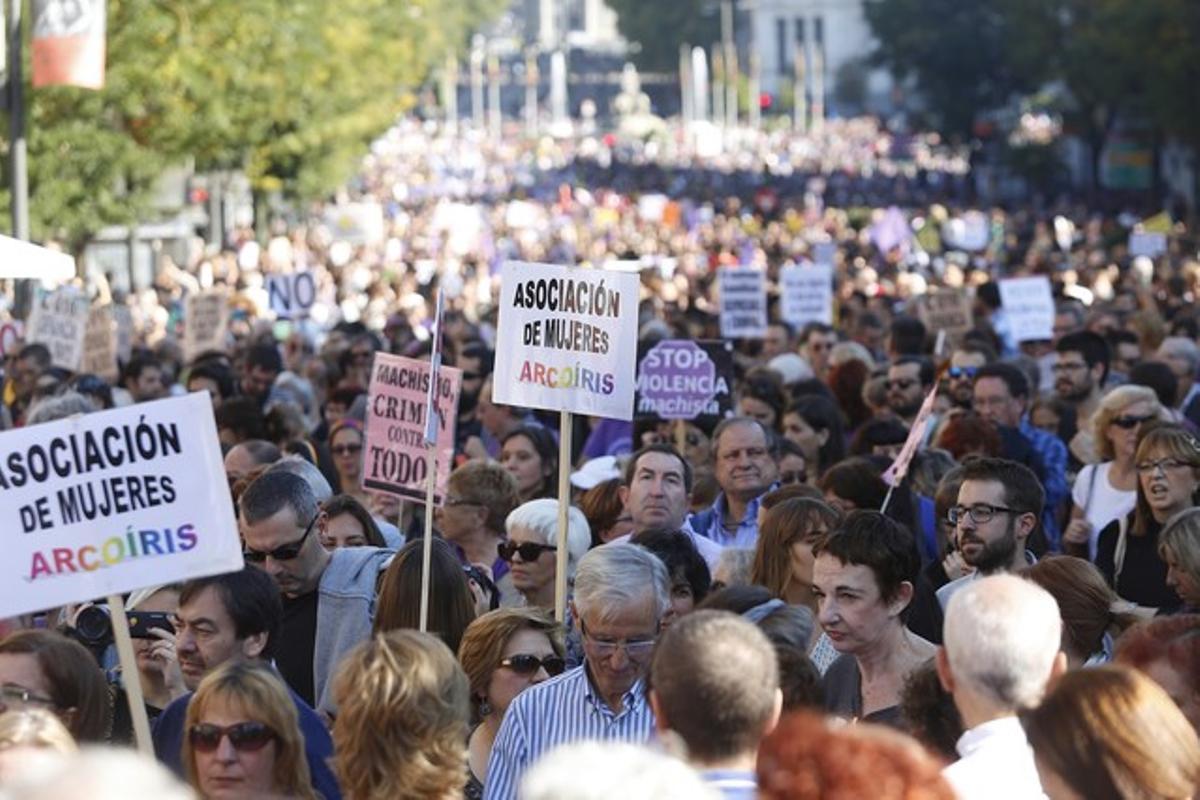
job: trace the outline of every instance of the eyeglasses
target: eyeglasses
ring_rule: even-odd
[[[335,446],[330,448],[332,453],[337,456],[348,455],[353,455],[361,452],[363,448],[363,444],[346,444]]]
[[[53,699],[30,691],[16,684],[2,684],[0,688],[0,699],[6,707],[20,708],[32,705],[43,705],[52,707],[56,705]]]
[[[1128,415],[1124,415],[1112,419],[1109,423],[1125,430],[1131,430],[1137,427],[1141,424],[1150,421],[1156,417],[1153,415],[1144,415],[1140,416]]]
[[[948,371],[949,378],[957,379],[962,378],[973,379],[976,375],[978,371],[978,367],[969,366],[967,367],[950,367]]]
[[[258,751],[277,738],[275,731],[261,722],[241,722],[236,724],[223,727],[205,723],[193,725],[188,731],[189,742],[194,750],[207,753],[213,752],[218,748],[223,737],[228,737],[231,745],[239,752],[251,752]]]
[[[988,504],[980,503],[970,506],[956,505],[948,509],[947,518],[952,525],[958,525],[967,515],[977,524],[984,524],[988,522],[998,513],[1020,514],[1025,512],[1010,508]]]
[[[557,676],[565,670],[565,660],[559,656],[551,655],[540,658],[530,654],[517,654],[501,660],[499,666],[508,668],[519,675],[526,677],[535,675],[539,669],[544,669],[549,676]]]
[[[1071,363],[1057,363],[1053,365],[1052,370],[1054,372],[1061,372],[1074,371],[1084,369],[1087,367],[1086,363],[1080,362],[1073,362]]]
[[[498,556],[506,562],[512,562],[514,554],[519,554],[523,562],[535,562],[543,552],[553,552],[557,550],[556,546],[540,544],[529,542],[519,544],[509,541],[500,543],[497,547]]]
[[[1151,475],[1160,469],[1165,473],[1169,471],[1185,468],[1193,468],[1197,465],[1172,458],[1164,458],[1149,462],[1142,462],[1137,464],[1136,468],[1139,473],[1145,475]]]
[[[884,383],[887,390],[897,389],[902,390],[906,390],[917,384],[919,380],[912,378],[905,379],[888,380]]]
[[[246,547],[242,553],[245,560],[254,563],[263,563],[269,557],[277,561],[292,560],[298,556],[316,521],[320,515],[319,510],[307,526],[301,538],[294,542],[279,546],[273,550],[266,552],[257,551]]]
[[[623,649],[630,658],[643,657],[650,654],[656,644],[658,631],[652,636],[618,640],[600,639],[594,637],[588,632],[585,622],[580,618],[581,635],[591,646],[593,656],[598,659],[604,659],[610,657],[619,649]]]

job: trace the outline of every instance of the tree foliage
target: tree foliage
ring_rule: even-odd
[[[720,39],[720,17],[718,0],[671,0],[664,2],[641,0],[606,0],[609,7],[616,12],[618,29],[624,38],[640,46],[634,58],[640,68],[651,70],[676,71],[679,64],[680,47],[684,44],[708,48]]]
[[[32,91],[27,87],[31,221],[35,238],[60,237],[78,247],[103,225],[131,221],[143,211],[151,187],[165,165],[191,160],[197,170],[244,169],[257,191],[281,191],[301,199],[322,195],[346,180],[372,140],[413,103],[415,91],[450,54],[463,50],[470,33],[504,8],[500,0],[108,0],[108,58],[106,87],[100,92],[58,87]]]

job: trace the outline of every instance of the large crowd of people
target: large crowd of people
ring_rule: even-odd
[[[80,622],[90,603],[0,622],[0,798],[77,796],[80,769],[125,797],[202,798],[753,798],[1170,799],[1200,798],[1200,257],[1183,224],[1169,225],[1164,253],[1131,256],[1127,237],[1144,212],[1034,199],[1022,208],[977,208],[968,157],[928,136],[894,136],[872,120],[830,121],[818,134],[744,133],[717,155],[699,155],[685,134],[640,142],[605,136],[497,142],[406,120],[376,144],[346,196],[359,214],[348,228],[333,221],[346,202],[280,223],[264,246],[241,230],[222,249],[181,265],[162,260],[153,288],[129,296],[135,343],[115,382],[58,368],[42,342],[10,348],[4,367],[4,424],[23,427],[198,390],[211,399],[235,516],[246,566],[240,571],[136,591],[126,604],[170,621],[136,640],[136,675],[122,674],[108,641],[87,637]],[[640,274],[639,348],[666,339],[719,339],[716,268],[737,265],[766,272],[770,315],[765,338],[733,341],[732,412],[688,420],[575,418],[569,464],[559,464],[558,414],[495,401],[496,307],[506,264],[517,260],[629,270]],[[436,293],[445,299],[441,358],[462,371],[452,472],[437,508],[363,486],[368,391],[375,354],[429,355]],[[834,264],[834,322],[790,326],[780,310],[779,270],[819,257]],[[227,286],[232,310],[225,347],[183,359],[184,298],[211,286]],[[1001,300],[1000,279],[1046,275],[1056,300],[1049,338],[1021,341]],[[302,270],[315,274],[320,298],[309,319],[279,323],[266,310],[265,276]],[[139,682],[159,767],[118,752],[136,740],[125,685]],[[960,293],[971,305],[966,327],[938,330],[925,301],[932,291]],[[420,631],[425,523],[432,525],[427,632]],[[888,470],[911,438],[918,447],[897,481]],[[554,615],[559,564],[567,565],[564,618]],[[559,497],[559,469],[569,471],[569,497]]]

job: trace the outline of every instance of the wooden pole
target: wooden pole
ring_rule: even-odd
[[[135,655],[133,650],[128,621],[123,599],[118,593],[107,598],[113,632],[122,670],[123,682],[132,722],[137,749],[142,753],[152,757],[154,752],[150,728]]]
[[[433,530],[433,516],[435,489],[437,478],[437,448],[435,444],[427,446],[427,456],[426,460],[428,476],[425,503],[424,538],[422,553],[422,565],[421,598],[419,620],[419,630],[427,633],[431,580],[430,576]]]
[[[559,622],[565,622],[567,587],[568,551],[567,542],[568,514],[570,506],[570,484],[573,418],[571,412],[562,411],[560,415],[560,437],[558,498],[559,502],[556,552],[555,615]]]

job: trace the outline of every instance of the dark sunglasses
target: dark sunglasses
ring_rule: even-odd
[[[306,528],[302,537],[297,541],[280,546],[268,552],[260,552],[247,547],[243,551],[243,556],[246,561],[254,563],[263,563],[268,556],[276,561],[292,560],[298,556],[316,521],[320,515],[320,511],[318,511]]]
[[[345,455],[352,455],[361,452],[364,446],[360,444],[347,444],[331,447],[330,449],[333,454],[338,456]]]
[[[529,654],[517,654],[501,660],[500,666],[508,668],[519,675],[528,677],[537,673],[539,669],[545,669],[546,673],[551,677],[559,675],[565,670],[565,662],[563,658],[553,655],[542,658]]]
[[[1150,421],[1156,417],[1152,415],[1136,416],[1130,415],[1128,416],[1120,416],[1112,419],[1111,424],[1126,430],[1132,430],[1141,424]]]
[[[223,727],[205,723],[193,725],[188,732],[189,742],[194,750],[207,753],[215,751],[219,746],[222,738],[227,736],[234,749],[240,752],[250,752],[257,751],[276,739],[276,733],[268,726],[259,722],[242,722],[229,726]]]
[[[902,379],[886,380],[885,385],[886,389],[890,390],[893,389],[906,390],[920,382],[918,380],[909,378],[910,379]]]
[[[519,554],[523,562],[535,562],[543,552],[552,552],[557,550],[556,546],[540,544],[530,542],[518,544],[511,542],[502,542],[497,547],[498,556],[506,562],[511,562],[515,553]]]
[[[968,367],[950,367],[948,371],[949,377],[957,379],[958,378],[964,378],[973,379],[976,375],[978,371],[977,367],[970,366]]]

